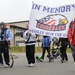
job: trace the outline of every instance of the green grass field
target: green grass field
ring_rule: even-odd
[[[11,47],[10,49],[12,53],[24,53],[25,51],[25,47]],[[42,52],[42,48],[40,47],[35,47],[35,52],[40,53]],[[70,53],[71,53],[71,49],[69,48],[67,48],[67,52]]]

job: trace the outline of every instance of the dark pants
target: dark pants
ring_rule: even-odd
[[[67,62],[68,59],[66,51],[67,50],[67,46],[62,46],[60,49],[60,51],[62,55],[62,59],[64,62],[64,58]]]
[[[50,47],[43,47],[42,50],[43,48],[42,53],[42,58],[43,60],[45,55],[46,49],[49,56],[50,57]],[[49,59],[50,59],[51,58],[49,58]]]
[[[4,46],[1,46],[0,44],[0,63],[3,64],[2,52],[3,54],[5,63],[8,65],[9,63],[9,49],[8,45]]]
[[[28,63],[29,64],[33,63],[34,65],[35,61],[35,45],[26,45],[26,55]]]
[[[0,49],[0,64],[3,64],[2,52]]]
[[[75,46],[71,46],[72,54],[74,62],[75,62]]]

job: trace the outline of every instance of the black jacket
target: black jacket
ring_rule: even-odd
[[[59,44],[61,41],[61,46],[67,46],[68,44],[68,38],[59,38]]]

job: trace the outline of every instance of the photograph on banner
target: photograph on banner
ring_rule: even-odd
[[[66,5],[57,7],[50,7],[46,6],[33,3],[32,6],[30,17],[29,22],[29,30],[34,33],[40,35],[45,35],[54,37],[54,36],[58,37],[62,37],[66,38],[67,36],[68,31],[70,23],[74,20],[75,14],[75,4]]]

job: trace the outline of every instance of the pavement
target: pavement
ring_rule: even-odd
[[[75,75],[75,64],[73,60],[72,55],[70,52],[68,55],[68,62],[61,63],[60,61],[62,59],[59,57],[54,60],[54,62],[48,62],[48,59],[45,54],[44,62],[37,62],[37,60],[34,67],[28,67],[27,64],[27,60],[25,54],[26,53],[15,53],[13,54],[17,56],[18,57],[14,59],[14,66],[11,68],[0,68],[0,75]],[[37,54],[35,55],[39,55],[41,54]]]

